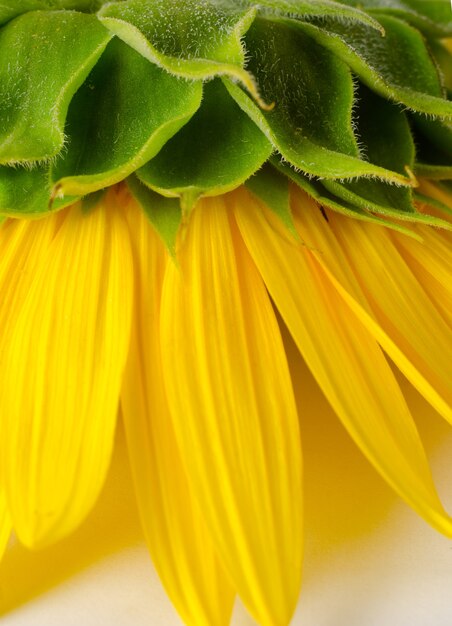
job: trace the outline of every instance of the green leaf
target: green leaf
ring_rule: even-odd
[[[408,122],[404,113],[396,106],[378,96],[363,86],[361,86],[357,95],[359,104],[357,109],[358,133],[364,150],[370,161],[388,169],[401,173],[412,172],[414,165],[414,144]],[[412,200],[412,189],[388,184],[382,181],[361,179],[351,182],[323,181],[324,186],[336,196],[361,208],[397,218],[405,217],[400,213],[411,214],[416,213]]]
[[[184,208],[189,209],[200,195],[217,195],[228,191],[240,185],[266,161],[272,152],[272,146],[258,128],[230,97],[220,79],[205,84],[202,105],[187,125],[162,148],[158,155],[136,172],[141,181],[153,189],[167,196],[182,195]]]
[[[384,38],[373,29],[358,23],[344,24],[338,21],[325,19],[317,24],[296,22],[301,29],[346,62],[367,86],[382,96],[403,104],[413,110],[438,116],[452,117],[452,102],[445,99],[437,68],[433,61],[422,36],[416,29],[395,18],[379,14],[378,17],[385,30]]]
[[[0,165],[0,214],[15,217],[39,217],[53,210],[57,210],[74,202],[78,198],[67,198],[63,200],[56,198],[52,199],[51,195],[48,168],[45,164],[31,168],[22,166],[10,167]]]
[[[30,162],[48,159],[58,154],[64,145],[64,124],[68,106],[73,96],[99,58],[111,38],[111,34],[102,26],[94,16],[71,12],[51,12],[40,11],[29,13],[10,22],[0,30],[0,163]]]
[[[286,15],[292,18],[305,19],[311,18],[312,16],[321,17],[325,16],[342,20],[351,20],[361,22],[381,31],[383,30],[379,22],[360,9],[351,7],[341,2],[336,2],[332,0],[260,0],[258,4],[259,13],[264,16],[272,13],[281,16]]]
[[[290,206],[289,183],[289,179],[274,167],[267,163],[263,168],[248,180],[245,185],[248,189],[279,217],[281,221],[288,231],[297,239],[300,239],[294,223]]]
[[[224,81],[230,94],[258,126],[284,158],[296,167],[309,174],[327,178],[347,178],[361,176],[375,176],[408,184],[406,177],[371,164],[360,158],[352,126],[353,86],[351,74],[346,65],[295,26],[302,23],[294,20],[270,20],[257,18],[246,35],[246,45],[249,52],[249,68],[256,77],[264,99],[276,103],[273,111],[262,111],[255,104],[237,85],[226,79]]]
[[[174,198],[166,198],[156,193],[143,184],[134,174],[127,179],[127,184],[132,194],[145,213],[158,234],[159,234],[172,257],[175,258],[176,242],[178,232],[182,222],[182,212],[179,200]]]
[[[116,37],[109,45],[83,86],[77,93],[72,102],[68,114],[67,126],[68,144],[66,150],[51,168],[52,181],[61,194],[83,195],[121,181],[155,155],[169,139],[186,123],[199,107],[202,93],[202,83],[189,82],[176,78],[148,61]]]
[[[449,0],[342,0],[351,6],[358,6],[366,11],[370,10],[372,13],[372,9],[392,15],[410,23],[417,28],[430,35],[438,37],[444,37],[452,34],[452,17],[450,4]]]
[[[0,213],[6,215],[13,215],[30,216],[49,211],[50,188],[47,168],[42,166],[31,169],[19,166],[15,167],[0,166]]]
[[[255,16],[256,8],[234,8],[235,3],[220,3],[212,0],[124,0],[110,3],[100,10],[99,17],[106,27],[150,61],[158,65],[174,75],[192,79],[205,79],[220,75],[227,75],[242,82],[255,99],[265,106],[260,99],[252,76],[244,70],[245,56],[241,40]]]

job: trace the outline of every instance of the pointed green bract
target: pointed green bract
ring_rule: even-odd
[[[27,0],[3,0],[0,6],[0,214],[41,215],[84,197],[84,208],[88,210],[91,194],[136,174],[147,187],[165,196],[180,196],[182,210],[187,212],[200,196],[224,193],[248,181],[254,192],[277,211],[289,230],[293,230],[287,200],[287,183],[269,166],[262,167],[272,153],[291,167],[283,167],[283,174],[294,179],[320,203],[347,214],[381,223],[380,217],[434,221],[418,213],[413,203],[414,174],[438,180],[452,179],[452,88],[451,44],[439,38],[452,32],[450,8],[446,0],[253,0]]]
[[[414,164],[414,145],[409,126],[404,112],[398,107],[378,96],[362,85],[357,94],[358,106],[357,110],[358,132],[364,152],[371,162],[402,174],[413,171]],[[404,218],[409,214],[416,214],[412,201],[412,189],[405,187],[399,187],[375,180],[359,179],[351,182],[323,181],[323,185],[336,196],[361,208],[397,218]]]
[[[348,64],[366,85],[384,97],[398,102],[415,111],[439,116],[452,117],[452,102],[446,100],[436,65],[433,61],[422,36],[418,31],[400,20],[393,17],[378,14],[378,18],[385,30],[385,36],[363,24],[353,23],[342,23],[337,20],[324,19],[320,22],[308,23],[297,22],[297,26]]]
[[[59,193],[83,195],[121,181],[155,155],[162,147],[190,118],[200,106],[202,90],[201,83],[188,82],[173,76],[149,62],[116,37],[110,44],[87,80],[74,98],[69,109],[67,126],[68,142],[67,148],[51,169],[52,182]]]
[[[73,12],[51,12],[39,11],[25,14],[9,23],[0,30],[0,164],[39,161],[51,158],[60,152],[64,143],[64,125],[67,109],[73,96],[97,61],[111,38],[110,34],[94,16]]]
[[[382,32],[382,26],[371,16],[357,8],[351,7],[341,2],[336,2],[332,0],[260,0],[258,3],[260,14],[264,14],[271,12],[281,15],[287,15],[301,19],[310,19],[312,16],[321,17],[327,16],[342,20],[351,20],[361,22],[370,26]]]
[[[205,79],[220,75],[228,75],[242,82],[255,98],[260,100],[252,76],[244,69],[245,55],[241,39],[249,27],[255,15],[255,8],[240,9],[234,8],[235,3],[220,3],[213,0],[174,0],[170,3],[166,0],[126,0],[107,4],[99,13],[100,18],[106,27],[145,57],[175,75],[192,79]]]
[[[272,146],[251,120],[238,106],[230,96],[219,79],[205,84],[203,98],[201,107],[185,127],[162,148],[158,155],[137,171],[137,175],[145,184],[164,195],[181,196],[187,209],[200,195],[217,195],[228,191],[240,185],[266,161],[272,152]]]
[[[156,231],[161,238],[172,257],[175,258],[176,242],[177,236],[182,220],[182,212],[179,199],[173,198],[168,198],[154,192],[145,185],[133,174],[127,180],[128,187],[136,200],[143,210]]]
[[[345,216],[361,220],[388,227],[392,229],[418,239],[411,231],[396,223],[386,220],[380,216],[376,216],[353,204],[338,198],[324,187],[321,182],[315,179],[311,179],[302,173],[294,170],[288,164],[278,161],[277,158],[272,157],[271,162],[273,166],[286,176],[299,187],[314,199],[319,205],[319,210],[323,207],[328,208]]]
[[[260,110],[239,87],[226,80],[226,86],[241,108],[250,116],[285,159],[305,173],[327,178],[349,178],[359,176],[376,176],[404,184],[408,184],[406,177],[371,164],[360,158],[352,124],[353,88],[352,77],[346,65],[300,30],[292,26],[295,21],[257,18],[246,35],[246,45],[250,55],[249,68],[255,76],[264,99],[275,103],[274,110],[267,112]]]
[[[371,11],[374,10],[381,11],[407,21],[420,30],[437,37],[443,37],[452,35],[452,14],[449,0],[341,0],[351,6],[358,6],[362,9]]]

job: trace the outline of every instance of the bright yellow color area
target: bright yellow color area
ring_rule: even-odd
[[[128,363],[125,374],[121,402],[131,463],[144,531],[151,555],[163,582],[185,622],[194,626],[225,625],[229,623],[235,596],[235,592],[222,568],[187,480],[171,423],[161,366],[159,331],[161,290],[168,256],[163,244],[150,227],[144,214],[132,203],[127,203],[135,261],[135,310]],[[178,353],[173,353],[171,357],[178,358]]]
[[[289,369],[291,348],[284,347],[274,307],[279,311],[304,360],[336,414],[362,452],[398,494],[439,531],[452,536],[452,521],[439,502],[419,433],[388,357],[441,415],[451,422],[451,347],[452,259],[450,233],[418,225],[412,227],[423,241],[329,212],[324,216],[317,205],[294,186],[291,190],[292,209],[299,239],[294,238],[271,211],[244,189],[199,202],[180,232],[176,260],[170,258],[149,222],[122,185],[109,191],[96,207],[84,213],[79,204],[38,221],[6,220],[0,228],[0,368],[0,554],[12,530],[27,547],[43,547],[66,536],[82,523],[98,497],[110,462],[119,405],[122,415],[139,511],[149,551],[167,591],[184,622],[192,626],[227,626],[236,593],[261,626],[288,626],[297,602],[301,579],[303,541],[302,424],[309,423],[309,378],[299,366],[292,374],[298,400],[296,407]]]
[[[164,283],[161,312],[163,367],[171,411],[182,455],[198,499],[222,560],[243,601],[259,624],[266,626],[287,624],[296,606],[301,574],[302,514],[301,487],[301,452],[297,417],[288,368],[279,331],[267,292],[227,210],[224,200],[220,198],[199,203],[194,212],[179,255],[180,268],[169,264]]]
[[[58,539],[74,529],[86,515],[96,500],[110,462],[120,388],[129,341],[132,277],[130,242],[122,209],[110,206],[108,211],[103,207],[89,215],[82,215],[79,207],[44,222],[25,222],[24,242],[11,265],[17,272],[5,271],[0,291],[0,299],[10,296],[11,319],[7,325],[8,333],[2,336],[0,363],[2,374],[0,400],[2,413],[0,447],[0,473],[15,531],[24,545],[36,547]],[[24,230],[24,222],[9,222],[1,228],[7,240],[6,251],[16,243],[16,229]],[[34,242],[36,230],[41,239],[41,250],[28,253]],[[24,275],[25,286],[21,286],[17,271]],[[17,289],[12,288],[9,278],[20,283]]]

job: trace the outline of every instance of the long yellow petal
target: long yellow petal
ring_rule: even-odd
[[[291,241],[280,227],[278,220],[266,209],[243,191],[232,198],[241,232],[274,300],[309,367],[335,411],[359,447],[393,488],[427,520],[442,532],[452,535],[452,523],[438,499],[421,442],[415,426],[400,390],[380,348],[368,330],[364,327],[325,273],[317,259],[322,257],[323,250]],[[319,210],[314,206],[305,205],[305,211]]]
[[[338,219],[334,214],[329,216],[329,226],[338,239],[344,251],[378,322],[413,365],[440,395],[448,406],[452,407],[452,381],[450,374],[452,359],[452,332],[424,290],[396,247],[388,230],[382,227],[366,224],[364,228],[355,220]],[[418,246],[420,264],[423,259],[422,244]]]
[[[11,534],[12,527],[9,513],[3,491],[0,489],[0,560],[2,558]]]
[[[103,483],[110,458],[121,382],[129,341],[132,294],[132,266],[128,228],[119,208],[112,206],[114,191],[102,205],[85,215],[78,205],[67,211],[51,244],[42,251],[37,264],[24,263],[24,274],[33,276],[23,301],[14,303],[14,319],[2,341],[0,397],[0,414],[2,418],[0,449],[0,470],[15,531],[22,542],[28,546],[39,546],[58,539],[76,527],[92,506]]]
[[[148,546],[155,565],[169,596],[185,623],[194,626],[227,626],[230,620],[235,594],[220,564],[201,515],[191,493],[176,442],[163,385],[160,352],[160,302],[164,271],[169,259],[163,244],[152,230],[143,213],[131,203],[129,207],[129,221],[135,245],[136,311],[132,328],[131,345],[122,393],[122,407],[131,464],[140,512]]]
[[[261,626],[284,626],[289,622],[297,600],[300,585],[302,544],[301,455],[297,416],[285,354],[275,316],[262,281],[227,211],[223,197],[200,202],[191,217],[179,255],[180,269],[171,264],[167,268],[162,297],[162,350],[163,368],[174,425],[188,475],[221,558],[242,600]]]
[[[304,194],[294,191],[292,197],[297,225],[301,236],[338,290],[362,323],[408,379],[444,418],[450,422],[452,421],[452,408],[447,393],[427,368],[418,359],[413,362],[410,349],[406,350],[406,345],[399,341],[399,334],[390,335],[391,329],[381,325],[359,283],[354,269],[332,227],[336,216],[330,214],[327,223],[313,201]],[[394,249],[393,240],[383,242],[389,249]],[[440,319],[440,326],[445,336],[444,323]],[[425,293],[420,293],[421,302],[425,302]],[[427,302],[426,307],[431,311],[432,305]],[[437,319],[437,314],[434,309],[432,314]],[[361,254],[367,254],[365,248]],[[415,282],[415,289],[420,287]],[[396,293],[394,299],[399,297]],[[346,243],[344,238],[344,248]]]
[[[426,226],[416,227],[416,231],[424,239],[422,243],[408,237],[396,236],[393,239],[411,270],[425,291],[434,303],[451,329],[452,327],[452,237],[444,238],[441,233]]]

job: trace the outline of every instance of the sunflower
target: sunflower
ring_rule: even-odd
[[[118,413],[123,421],[141,521],[151,556],[168,595],[185,623],[195,626],[228,625],[236,594],[261,626],[285,626],[290,622],[300,591],[303,547],[302,435],[293,390],[311,382],[291,376],[280,328],[287,328],[313,377],[354,442],[396,493],[437,530],[451,537],[452,521],[437,496],[423,444],[395,373],[396,368],[441,416],[452,422],[451,356],[452,264],[451,239],[452,119],[449,3],[388,0],[265,0],[261,2],[202,0],[125,0],[105,3],[86,0],[29,0],[0,6],[0,264],[0,552],[13,532],[25,547],[43,549],[69,535],[83,522],[99,496],[110,464]]]

